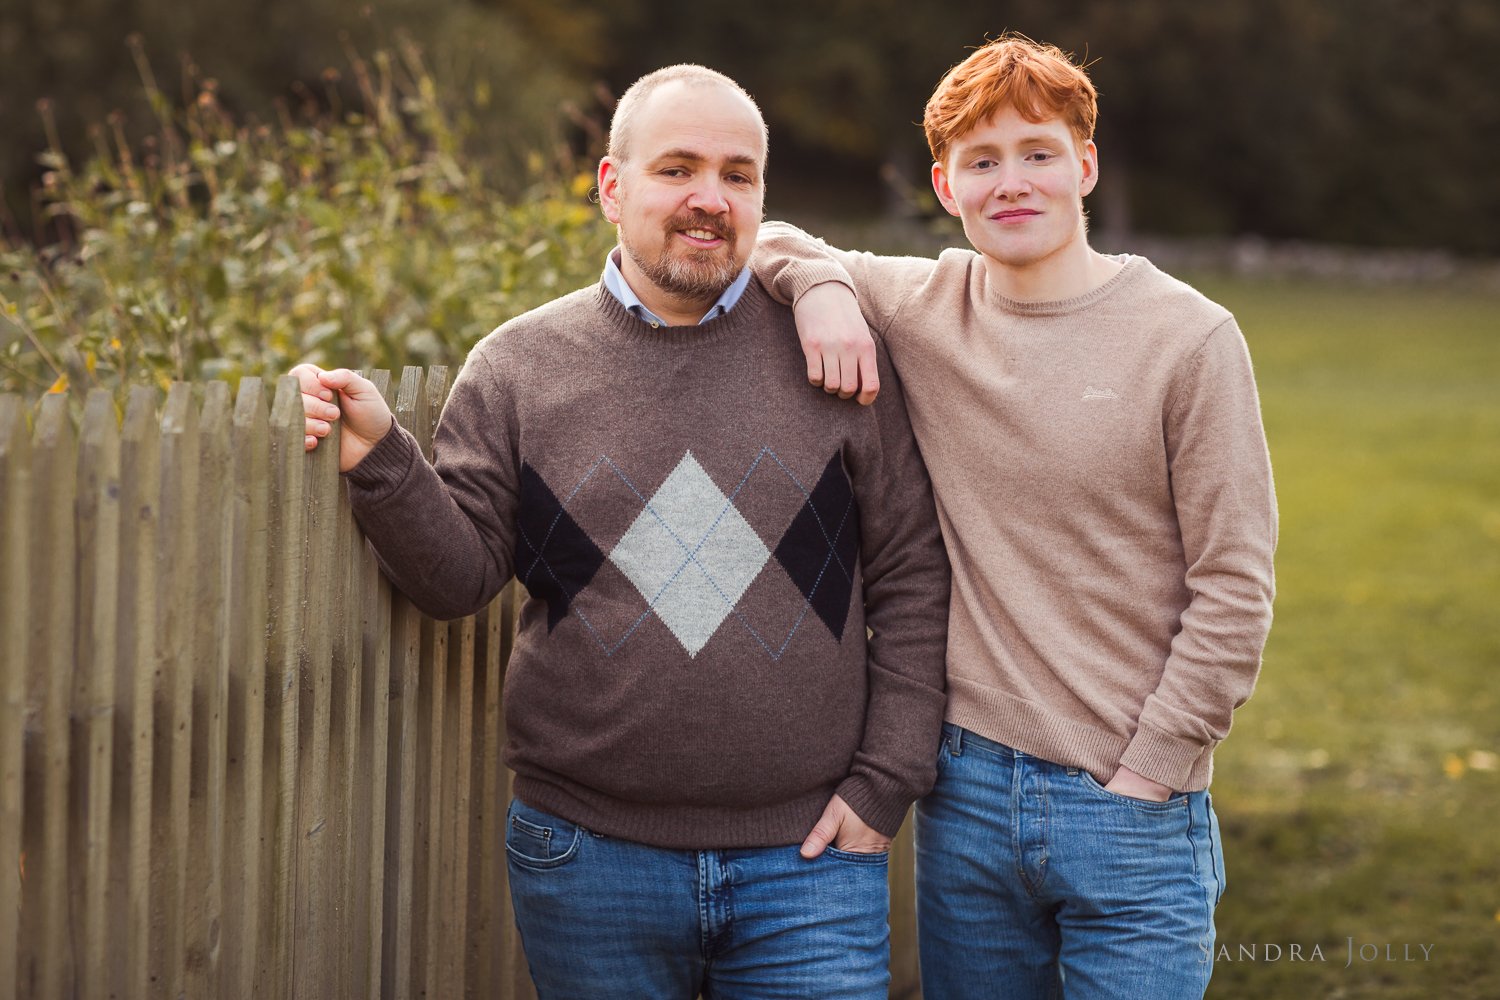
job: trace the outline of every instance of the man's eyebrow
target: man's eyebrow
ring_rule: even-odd
[[[1024,135],[1015,140],[1013,144],[1017,146],[1029,146],[1042,145],[1056,147],[1063,145],[1057,137],[1048,133],[1040,132]],[[982,153],[993,154],[1002,151],[1001,144],[986,141],[975,143],[971,145],[960,142],[957,147],[958,153],[965,156],[970,156]]]
[[[707,158],[702,153],[686,148],[674,148],[663,152],[654,157],[652,162],[657,162],[669,160],[684,160],[692,162],[704,162]],[[726,157],[728,163],[738,165],[747,165],[758,167],[759,163],[757,158],[749,154],[740,153]]]

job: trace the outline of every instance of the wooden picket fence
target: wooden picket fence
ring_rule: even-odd
[[[509,909],[502,827],[510,777],[502,763],[501,685],[519,601],[514,583],[477,615],[448,624],[425,618],[384,580],[354,521],[337,470],[337,432],[310,455],[303,451],[303,409],[295,379],[283,377],[273,386],[245,377],[232,400],[228,383],[175,384],[164,398],[146,386],[132,389],[121,420],[113,396],[99,389],[88,397],[76,431],[65,397],[46,396],[34,414],[17,396],[0,396],[0,998],[387,998],[534,997]],[[446,367],[372,373],[398,417],[430,453],[431,432],[449,386]],[[918,996],[911,902],[911,842],[904,832],[892,856],[893,999]]]

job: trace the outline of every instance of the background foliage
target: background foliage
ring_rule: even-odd
[[[465,154],[473,118],[456,113],[411,44],[351,64],[358,108],[269,125],[245,125],[224,109],[211,81],[198,81],[197,97],[179,113],[153,88],[147,94],[159,117],[156,131],[133,143],[118,117],[100,137],[98,151],[77,168],[58,147],[47,152],[41,209],[71,236],[41,249],[16,242],[0,250],[0,389],[53,390],[283,371],[300,360],[381,367],[460,362],[473,342],[497,324],[591,280],[614,236],[585,197],[592,173],[569,180],[535,158],[525,172],[531,190],[509,177],[510,196],[491,180],[494,162]]]
[[[237,112],[271,117],[274,100],[323,99],[322,71],[344,62],[342,36],[364,52],[401,26],[425,47],[439,85],[485,104],[471,140],[494,156],[507,183],[529,151],[554,151],[560,141],[586,156],[597,153],[598,119],[609,98],[645,71],[675,60],[704,61],[740,79],[764,104],[774,133],[773,207],[782,214],[814,206],[866,214],[884,198],[895,211],[910,209],[881,179],[893,172],[921,192],[927,156],[916,122],[933,83],[970,46],[1009,27],[1088,57],[1103,100],[1100,140],[1107,180],[1091,203],[1097,225],[1114,231],[1309,239],[1370,245],[1440,247],[1476,254],[1500,254],[1500,188],[1492,181],[1500,145],[1500,8],[1491,0],[1263,0],[1207,4],[1197,0],[951,0],[921,13],[902,0],[772,0],[731,6],[684,0],[271,0],[261,3],[70,0],[57,4],[0,0],[0,169],[16,221],[25,229],[27,184],[39,176],[31,160],[45,139],[32,104],[52,97],[64,145],[73,156],[86,147],[85,127],[119,106],[127,111],[127,131],[152,127],[137,101],[133,57],[120,39],[139,31],[170,98],[182,99],[176,68],[184,51],[219,82],[219,100]]]

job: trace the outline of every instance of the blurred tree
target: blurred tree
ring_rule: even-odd
[[[1447,246],[1466,252],[1500,253],[1500,226],[1473,223],[1500,218],[1491,172],[1500,144],[1500,4],[1485,0],[1263,0],[1254,4],[1167,0],[1106,3],[1065,0],[956,0],[921,10],[895,0],[764,0],[760,5],[712,6],[693,0],[490,0],[517,18],[575,72],[601,74],[616,93],[644,71],[675,61],[707,62],[740,80],[763,103],[780,157],[789,155],[792,171],[812,173],[801,188],[830,198],[852,187],[868,199],[882,165],[895,168],[919,191],[925,187],[926,151],[917,122],[932,86],[971,46],[1010,28],[1088,58],[1103,103],[1099,135],[1106,181],[1091,203],[1098,225],[1173,234],[1243,234],[1387,245]],[[773,190],[786,181],[787,160],[775,167]]]
[[[894,0],[764,0],[758,5],[713,5],[691,0],[373,0],[271,0],[255,6],[208,0],[191,7],[166,0],[0,0],[0,163],[14,207],[25,201],[14,186],[43,142],[34,98],[53,95],[65,144],[80,147],[83,126],[139,90],[123,36],[140,30],[155,66],[174,67],[185,50],[219,83],[225,103],[266,114],[269,100],[299,79],[319,101],[328,99],[319,73],[342,62],[338,33],[347,30],[356,46],[404,24],[428,47],[439,79],[469,95],[484,127],[474,133],[516,177],[558,156],[599,153],[598,116],[608,106],[580,84],[598,80],[615,95],[640,74],[673,61],[713,64],[743,82],[767,110],[777,159],[771,189],[776,210],[784,194],[853,212],[882,204],[882,174],[900,176],[910,191],[925,191],[926,155],[918,120],[933,85],[972,45],[1010,28],[1088,58],[1103,103],[1099,135],[1105,181],[1091,203],[1097,226],[1110,230],[1331,240],[1378,245],[1446,246],[1472,253],[1500,254],[1500,197],[1490,176],[1500,147],[1500,12],[1495,0],[1264,0],[1252,4],[1170,0],[954,0],[924,9]]]
[[[466,0],[270,0],[259,3],[201,0],[190,5],[170,0],[0,0],[0,171],[10,223],[24,232],[32,203],[27,194],[42,172],[35,158],[50,142],[36,102],[46,100],[61,147],[75,157],[108,141],[108,135],[90,141],[88,129],[118,109],[125,114],[118,133],[126,137],[150,134],[166,109],[149,107],[143,73],[154,75],[166,102],[180,106],[196,98],[205,77],[222,106],[262,121],[285,118],[277,103],[336,108],[358,100],[348,74],[350,54],[389,44],[396,34],[408,34],[425,49],[436,81],[477,122],[472,137],[514,192],[534,180],[538,164],[568,153],[566,108],[588,100],[588,90],[556,69],[545,50],[538,51],[508,13]]]

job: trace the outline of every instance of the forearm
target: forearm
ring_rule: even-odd
[[[931,789],[945,704],[945,665],[950,575],[925,468],[912,436],[899,383],[882,358],[880,373],[887,388],[874,408],[880,438],[877,450],[856,456],[856,494],[860,506],[866,623],[871,631],[868,659],[869,691],[864,738],[839,795],[873,828],[892,836],[911,802]]]
[[[1195,761],[1228,734],[1233,711],[1251,696],[1271,622],[1277,519],[1273,480],[1248,353],[1232,319],[1214,331],[1192,359],[1167,418],[1168,465],[1185,558],[1185,580],[1191,599],[1182,614],[1159,684],[1143,705],[1136,733],[1122,760],[1124,766],[1178,789]]]
[[[786,222],[765,222],[761,227],[758,242],[750,263],[753,274],[778,301],[794,305],[809,289],[828,282],[843,283],[855,292],[868,325],[883,335],[909,295],[929,279],[937,261],[925,258],[888,256],[836,248]]]
[[[358,465],[346,474],[351,502],[358,521],[389,580],[424,613],[441,620],[461,617],[482,608],[501,588],[510,575],[509,547],[491,524],[481,528],[473,515],[459,504],[434,467],[425,460],[414,438],[401,427],[395,427]]]
[[[1251,696],[1260,669],[1261,655],[1272,617],[1268,571],[1265,586],[1246,576],[1197,594],[1186,612],[1157,688],[1146,699],[1137,722],[1137,729],[1120,761],[1122,765],[1175,789],[1183,789],[1188,775],[1201,756],[1224,739],[1230,730],[1233,712]]]

